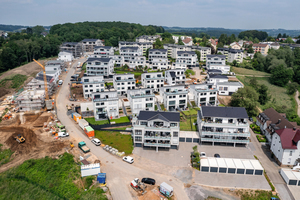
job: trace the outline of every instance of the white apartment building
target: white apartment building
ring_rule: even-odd
[[[300,130],[289,128],[284,128],[286,129],[281,129],[274,131],[276,132],[272,135],[271,150],[272,152],[276,158],[276,161],[281,165],[293,165],[297,164],[296,160],[300,158],[300,141],[299,143],[300,137]]]
[[[190,85],[190,93],[192,96],[192,98],[195,102],[198,107],[209,105],[218,105],[217,95],[218,91],[217,87],[215,85],[211,84],[193,84],[195,85]]]
[[[104,76],[84,76],[83,78],[82,76],[83,93],[84,98],[86,99],[92,97],[92,93],[97,92],[104,92],[105,88]]]
[[[109,46],[95,46],[94,49],[94,56],[100,58],[109,58],[109,57],[114,55],[114,52],[113,47]]]
[[[144,69],[146,62],[146,57],[144,56],[134,56],[136,57],[131,57],[131,61],[130,59],[129,62],[125,62],[125,65],[126,63],[129,67],[129,68],[133,69],[139,66],[142,66]]]
[[[140,88],[142,89],[138,89],[128,90],[127,92],[127,96],[129,101],[132,114],[139,114],[141,110],[154,111],[155,101],[155,96],[152,90],[153,89],[144,88]]]
[[[149,63],[149,67],[154,70],[164,70],[168,69],[168,58],[167,49],[151,49],[150,48],[148,57]]]
[[[206,57],[207,55],[211,55],[211,49],[210,47],[194,46],[179,45],[171,44],[164,44],[164,49],[167,49],[168,53],[168,57],[177,58],[177,52],[180,51],[196,51],[196,50],[200,52],[200,61],[206,61]]]
[[[169,111],[177,111],[175,110],[179,108],[184,110],[187,108],[188,90],[182,85],[177,85],[175,86],[165,86],[161,89],[161,93],[160,94],[162,98],[162,102],[164,103],[165,108]]]
[[[161,41],[161,36],[159,35],[143,35],[141,36],[140,36],[136,38],[136,42],[144,43],[145,42],[154,43],[158,37]]]
[[[175,66],[176,69],[181,69],[185,70],[190,67],[196,67],[197,61],[197,56],[195,52],[193,51],[177,51],[177,56]]]
[[[221,82],[228,82],[228,77],[224,75],[214,74],[210,74],[207,76],[207,80],[206,82],[210,84],[216,85],[220,83]]]
[[[94,58],[90,57],[86,62],[87,63],[86,68],[86,72],[88,76],[104,76],[104,78],[110,78],[113,76],[114,72],[114,63],[112,59],[110,58]]]
[[[142,85],[144,88],[151,88],[153,91],[160,92],[160,87],[161,89],[164,85],[164,77],[162,72],[158,72],[154,73],[144,73],[141,75],[141,79]]]
[[[221,70],[223,74],[229,74],[230,70],[230,66],[226,65],[226,55],[207,55],[206,65],[206,69],[217,69]]]
[[[195,46],[191,46],[191,51],[196,51],[196,50],[200,52],[200,61],[206,61],[207,55],[211,55],[211,48],[209,47]]]
[[[182,45],[173,45],[171,46],[172,50],[171,57],[175,59],[176,59],[178,55],[177,52],[180,51],[190,51],[190,46]]]
[[[135,147],[149,147],[155,148],[157,152],[159,148],[164,148],[179,149],[179,142],[180,120],[180,112],[170,112],[148,111],[140,111],[139,115],[132,120],[132,126],[133,142]]]
[[[185,73],[185,70],[179,69],[171,69],[173,70],[169,70],[165,71],[165,80],[166,84],[171,85],[184,85],[186,80],[186,77],[184,71]]]
[[[124,65],[125,64],[124,60],[124,56],[118,55],[113,55],[108,57],[111,58],[113,60],[113,64],[117,66],[115,67],[120,67]]]
[[[106,91],[102,92],[92,93],[93,105],[94,116],[96,121],[105,119],[110,118],[119,118],[119,99],[116,91]]]
[[[97,46],[104,46],[101,40],[99,39],[85,39],[81,41],[82,45],[83,52],[92,52],[94,51],[94,47]]]
[[[74,57],[72,52],[70,51],[62,51],[60,52],[59,52],[58,56],[58,60],[61,60],[65,62],[69,62],[73,61]]]
[[[238,62],[236,63],[242,63],[243,61],[243,50],[231,49],[229,49],[228,54],[228,56],[227,61],[231,63],[235,60]]]
[[[115,74],[113,77],[113,84],[116,91],[117,89],[117,94],[119,95],[123,95],[127,94],[127,90],[134,89],[135,89],[135,85],[136,79],[134,78],[134,74],[133,74],[127,73],[129,74]]]
[[[206,143],[211,143],[212,145],[217,144],[232,144],[234,147],[236,144],[243,145],[247,145],[249,142],[250,133],[249,130],[249,125],[247,121],[248,117],[245,107],[224,107],[206,106],[202,106],[200,111],[198,111],[197,122],[200,138],[201,144]]]
[[[153,48],[153,44],[150,42],[133,42],[119,41],[119,52],[121,48],[124,47],[138,47],[143,53],[143,55],[147,55],[146,54],[147,49],[151,49]]]
[[[236,82],[217,82],[217,85],[216,86],[219,92],[217,93],[220,95],[231,95],[236,92],[237,92],[239,88],[243,88],[243,84],[238,81]]]
[[[130,68],[134,68],[138,66],[141,66],[145,67],[146,61],[145,55],[144,57],[143,54],[142,50],[138,47],[121,47],[120,50],[120,55],[124,57],[124,61]]]

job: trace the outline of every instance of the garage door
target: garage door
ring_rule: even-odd
[[[228,173],[236,174],[234,173],[236,173],[236,169],[234,168],[228,168]]]
[[[263,170],[255,170],[255,175],[262,175],[263,174]]]
[[[245,169],[237,169],[237,174],[244,174],[245,173]]]
[[[201,171],[204,172],[209,172],[209,167],[201,167]]]
[[[250,169],[246,169],[246,174],[249,175],[253,175],[254,171],[255,170]]]
[[[177,145],[171,145],[171,149],[177,149]]]
[[[135,147],[142,147],[142,143],[135,143]]]
[[[200,139],[198,138],[193,138],[193,143],[199,143],[200,141]]]
[[[179,138],[179,142],[185,142],[185,138]]]
[[[216,167],[210,167],[210,172],[218,172],[218,168]]]
[[[227,168],[219,168],[219,173],[226,173],[227,172]]]
[[[296,185],[297,184],[297,180],[289,180],[288,186],[289,185]]]
[[[192,138],[186,138],[186,142],[192,142]]]

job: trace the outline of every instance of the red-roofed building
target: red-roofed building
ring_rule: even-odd
[[[186,38],[183,40],[181,41],[185,44],[183,45],[192,46],[193,44],[193,43],[192,39],[187,37],[188,38]]]
[[[291,128],[284,128],[286,129],[282,129],[276,130],[274,134],[272,135],[271,150],[276,158],[277,162],[281,165],[294,165],[296,164],[296,160],[300,158],[300,131],[299,129]]]

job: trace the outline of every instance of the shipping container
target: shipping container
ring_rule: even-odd
[[[73,113],[73,117],[74,121],[79,122],[77,121],[81,119],[81,115],[77,113]]]
[[[88,137],[94,137],[94,129],[92,127],[88,126],[86,126],[85,128],[84,126],[84,131]]]
[[[82,128],[80,129],[84,130],[84,127],[89,126],[89,123],[84,119],[80,119],[79,121],[78,119],[78,125]]]

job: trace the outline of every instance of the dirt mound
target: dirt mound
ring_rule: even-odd
[[[1,88],[0,91],[0,98],[4,96],[9,93],[10,93],[11,90],[5,88]]]
[[[40,116],[35,122],[34,120],[33,126],[36,127],[43,127],[45,121],[46,122],[47,122],[49,118],[49,116]]]
[[[11,132],[12,134],[5,142],[9,147],[11,150],[16,152],[19,154],[27,154],[33,150],[38,144],[39,141],[38,140],[36,135],[33,130],[21,127],[5,127],[0,129],[2,130],[0,131],[7,132]],[[25,142],[20,144],[16,141],[14,137],[18,135],[19,134],[20,134],[25,138]]]
[[[61,151],[61,149],[64,149],[62,148],[67,147],[68,143],[66,142],[58,141],[54,141],[50,143],[48,143],[49,146],[47,151],[50,153],[53,153]]]
[[[28,123],[33,122],[37,120],[41,114],[37,114],[29,113],[28,114],[24,114],[23,116],[25,119],[25,123]]]

